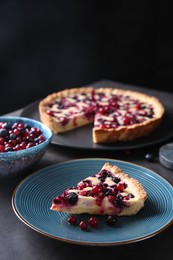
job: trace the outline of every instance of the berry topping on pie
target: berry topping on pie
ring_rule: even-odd
[[[73,129],[93,122],[93,142],[97,143],[133,140],[140,137],[148,135],[151,133],[160,125],[164,112],[163,106],[157,98],[149,96],[148,95],[132,91],[108,88],[101,88],[95,89],[91,87],[86,88],[78,88],[61,91],[50,95],[41,101],[39,105],[40,118],[42,122],[49,126],[55,134],[71,130]]]
[[[119,167],[110,165],[109,163],[106,163],[98,173],[80,181],[76,186],[68,188],[60,195],[53,199],[51,209],[56,211],[63,212],[67,212],[77,214],[85,213],[92,214],[121,216],[122,215],[133,215],[137,213],[144,205],[147,195],[144,189],[140,183],[135,179],[131,178],[120,169]],[[97,224],[95,219],[92,219],[90,224],[94,226],[98,225]]]

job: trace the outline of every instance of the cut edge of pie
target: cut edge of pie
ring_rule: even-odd
[[[118,89],[114,88],[105,88],[82,87],[80,88],[75,88],[63,90],[49,95],[45,98],[39,103],[39,108],[40,120],[45,124],[56,134],[65,132],[88,124],[94,122],[92,133],[94,143],[100,143],[122,141],[129,141],[134,140],[141,137],[148,136],[158,128],[161,123],[164,113],[164,108],[160,101],[156,97],[135,91]],[[90,106],[89,108],[91,113],[89,117],[87,117],[82,112],[77,115],[71,116],[67,123],[63,124],[58,118],[52,116],[47,113],[47,108],[57,99],[64,97],[68,97],[72,95],[82,94],[86,94],[93,93],[93,95],[101,93],[108,94],[123,96],[128,96],[152,106],[154,111],[154,117],[150,118],[142,122],[134,123],[130,125],[124,125],[116,127],[105,128],[95,125],[95,118],[100,114],[95,111],[96,106]],[[96,112],[96,115],[93,114]]]
[[[56,134],[65,132],[93,122],[94,118],[93,117],[89,118],[85,118],[83,114],[81,114],[71,120],[69,120],[68,124],[62,125],[62,122],[51,116],[47,114],[47,107],[52,104],[53,101],[59,98],[66,97],[70,97],[68,96],[77,94],[76,95],[81,93],[88,94],[86,93],[91,93],[95,90],[94,89],[93,87],[80,87],[82,88],[77,88],[67,89],[57,92],[53,93],[49,95],[41,101],[40,100],[39,107],[39,112],[41,121],[46,125]]]
[[[53,199],[52,202],[51,210],[62,212],[66,212],[76,214],[80,214],[85,213],[89,214],[104,215],[129,216],[137,214],[144,206],[144,204],[147,198],[147,194],[142,185],[139,181],[133,178],[129,177],[129,175],[125,173],[117,166],[113,166],[109,163],[105,163],[101,170],[96,174],[85,179],[79,182],[76,187],[72,187],[65,190],[63,194]],[[102,186],[101,191],[99,191],[99,186]],[[74,195],[75,201],[71,200]],[[103,175],[105,179],[100,180]],[[87,186],[86,183],[90,183],[91,184]],[[70,193],[71,199],[69,196]]]

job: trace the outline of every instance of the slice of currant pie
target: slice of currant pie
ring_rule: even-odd
[[[144,203],[147,198],[147,194],[142,185],[135,178],[131,178],[118,167],[110,165],[109,163],[105,163],[105,164],[99,172],[93,176],[88,177],[78,183],[75,187],[71,187],[67,189],[60,195],[53,199],[51,209],[55,211],[62,212],[67,212],[77,214],[85,213],[92,214],[107,215],[128,216],[133,215],[138,213],[140,209],[144,207]]]
[[[151,134],[160,124],[164,114],[164,107],[157,98],[141,93],[132,91],[109,88],[101,88],[95,89],[91,87],[69,89],[54,93],[48,96],[39,103],[39,108],[40,118],[43,123],[50,127],[52,131],[56,134],[65,132],[87,124],[93,123],[93,142],[98,143],[122,141],[129,141]]]

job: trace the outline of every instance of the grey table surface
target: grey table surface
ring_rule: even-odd
[[[159,149],[162,144],[161,143],[153,146],[125,151],[100,151],[84,150],[62,147],[57,146],[59,145],[50,145],[48,150],[37,165],[36,165],[23,174],[17,177],[8,179],[0,179],[0,260],[19,259],[24,260],[35,259],[58,259],[72,259],[70,260],[87,259],[125,259],[160,259],[162,258],[173,259],[173,249],[172,245],[173,237],[173,225],[170,225],[169,227],[158,234],[148,239],[143,240],[139,242],[123,245],[103,247],[79,245],[62,242],[43,235],[35,231],[19,220],[13,211],[11,203],[12,193],[21,180],[36,171],[50,165],[75,159],[86,158],[106,158],[123,160],[149,168],[168,180],[173,185],[173,171],[166,168],[159,163],[158,156]],[[156,96],[165,104],[172,108],[172,118],[173,116],[173,94],[161,91],[153,90],[136,86],[132,86],[105,80],[100,82],[104,86],[126,88],[143,92]],[[149,162],[145,160],[145,154],[150,152],[155,154],[156,160],[155,162]],[[24,108],[19,109],[19,110],[9,113],[10,116],[20,115]],[[173,138],[164,142],[166,143],[173,142]],[[173,125],[164,125],[168,127],[173,129]]]

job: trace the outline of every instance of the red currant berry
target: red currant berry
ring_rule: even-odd
[[[80,222],[79,225],[80,229],[86,231],[87,229],[87,222],[88,221],[84,220]]]
[[[14,148],[15,151],[21,150],[22,148],[21,149],[20,144],[17,144]]]
[[[72,217],[71,215],[68,219],[68,222],[73,225],[75,225],[77,220],[77,218],[74,214]]]
[[[30,148],[36,145],[32,142],[29,142],[26,147],[26,148]]]
[[[39,137],[39,143],[41,143],[45,141],[45,137],[41,134]]]
[[[136,109],[139,110],[141,109],[141,104],[139,103],[136,104]]]
[[[117,190],[119,191],[123,191],[124,189],[124,184],[122,183],[118,183],[116,187]]]
[[[23,123],[19,123],[18,126],[18,128],[23,129],[24,128],[24,124]]]
[[[20,130],[16,128],[13,130],[13,133],[18,136],[19,134],[20,136]]]
[[[124,121],[124,125],[126,125],[130,124],[131,118],[127,116],[125,116],[123,120]]]
[[[93,187],[93,192],[96,196],[97,195],[103,190],[103,187],[100,185],[97,185]]]
[[[24,142],[20,143],[21,150],[22,149],[26,149],[27,144],[25,143],[27,142]]]
[[[80,183],[79,181],[77,188],[78,186],[78,189],[82,190],[83,189],[87,186],[86,185],[82,180]]]
[[[115,201],[116,197],[111,195],[108,197],[109,202],[111,202]]]
[[[17,143],[16,140],[9,140],[8,143],[12,144],[13,148]]]
[[[18,136],[16,139],[17,143],[21,143],[22,141],[22,137]]]
[[[98,219],[96,217],[92,217],[89,219],[89,223],[92,228],[97,228],[98,224]]]
[[[0,152],[4,152],[5,150],[5,149],[4,145],[0,144]]]
[[[5,145],[5,148],[13,148],[13,145],[11,143],[7,142]]]
[[[1,137],[0,138],[0,144],[2,144],[3,145],[5,141],[5,138]]]
[[[49,110],[48,112],[47,110],[47,114],[51,116],[55,115],[54,114],[54,111]]]

